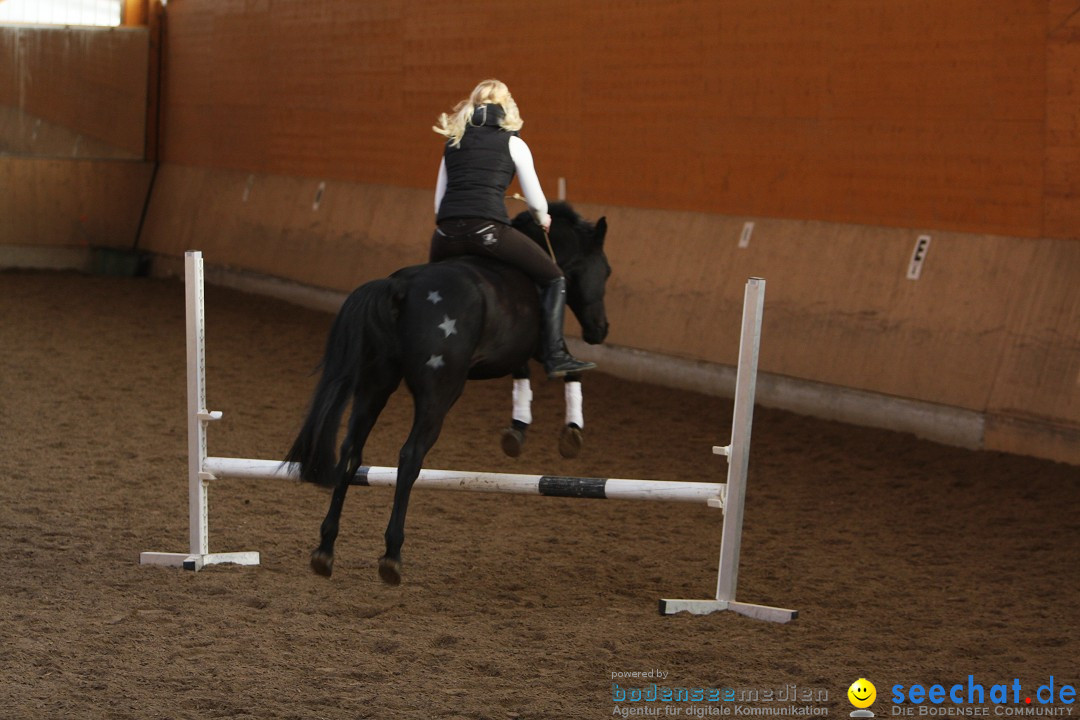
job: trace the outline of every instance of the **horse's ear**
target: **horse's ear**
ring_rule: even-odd
[[[595,223],[594,230],[594,239],[597,245],[598,246],[602,246],[606,235],[607,228],[606,217],[602,217]]]

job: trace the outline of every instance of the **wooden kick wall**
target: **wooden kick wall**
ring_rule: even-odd
[[[43,27],[10,25],[0,27],[0,139],[0,152],[51,157],[103,157],[140,160],[144,157],[148,71],[148,32],[146,28]]]
[[[166,12],[161,166],[141,243],[169,257],[197,247],[215,264],[342,290],[424,257],[432,219],[431,194],[441,146],[429,126],[481,78],[498,75],[513,89],[548,194],[565,178],[570,199],[591,216],[609,216],[612,343],[693,360],[733,364],[742,284],[753,273],[769,281],[762,369],[777,375],[971,411],[985,417],[984,446],[1080,463],[1080,23],[1075,0],[910,0],[896,4],[851,0],[554,0],[537,2],[400,0],[277,2],[258,0],[171,0]],[[920,280],[905,277],[913,246],[922,233],[933,237]],[[757,223],[748,248],[737,245],[745,221]]]
[[[934,231],[919,281],[906,278],[917,234],[909,229],[634,208],[581,202],[575,206],[592,220],[605,215],[609,222],[607,249],[614,271],[608,290],[609,344],[696,361],[735,365],[743,285],[750,275],[768,279],[761,369],[767,373],[971,411],[986,417],[980,446],[1080,463],[1080,419],[1076,400],[1080,369],[1080,284],[1073,269],[1080,268],[1080,242]],[[201,248],[212,265],[279,277],[341,291],[424,259],[430,229],[431,190],[167,165],[160,174],[145,233],[158,253],[179,257],[185,249]],[[756,222],[749,246],[740,249],[739,240],[746,220]]]
[[[12,25],[0,27],[0,189],[0,246],[21,247],[24,251],[70,249],[76,251],[99,246],[125,248],[135,245],[140,216],[146,204],[152,168],[144,161],[148,104],[149,35],[146,28],[45,27]]]

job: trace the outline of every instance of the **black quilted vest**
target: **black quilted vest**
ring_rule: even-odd
[[[477,107],[458,147],[453,147],[448,140],[444,151],[447,179],[446,189],[439,208],[437,221],[459,218],[481,218],[509,224],[504,198],[515,173],[515,167],[509,151],[509,139],[518,133],[504,130],[498,125],[504,116],[504,109],[495,103]]]

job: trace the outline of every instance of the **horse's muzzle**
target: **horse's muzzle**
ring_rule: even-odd
[[[609,328],[609,323],[605,320],[602,324],[587,328],[582,327],[582,338],[586,343],[594,345],[603,343],[607,336]]]

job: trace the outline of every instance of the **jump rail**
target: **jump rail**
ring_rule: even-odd
[[[750,277],[745,290],[731,440],[730,445],[713,448],[714,453],[728,456],[727,484],[607,478],[589,478],[423,469],[413,486],[436,489],[602,499],[623,499],[701,503],[724,510],[716,598],[703,600],[661,599],[658,606],[662,615],[686,612],[698,615],[727,610],[767,621],[788,622],[796,618],[798,611],[735,601],[754,399],[762,321],[765,280]],[[211,564],[259,565],[259,552],[209,553],[208,490],[210,481],[227,478],[269,479],[295,477],[295,467],[271,460],[207,456],[207,424],[220,419],[223,413],[206,410],[204,277],[202,252],[194,251],[185,254],[187,329],[189,474],[189,553],[142,552],[139,562],[196,570]],[[396,467],[361,467],[352,484],[366,486],[393,486],[396,481]]]

